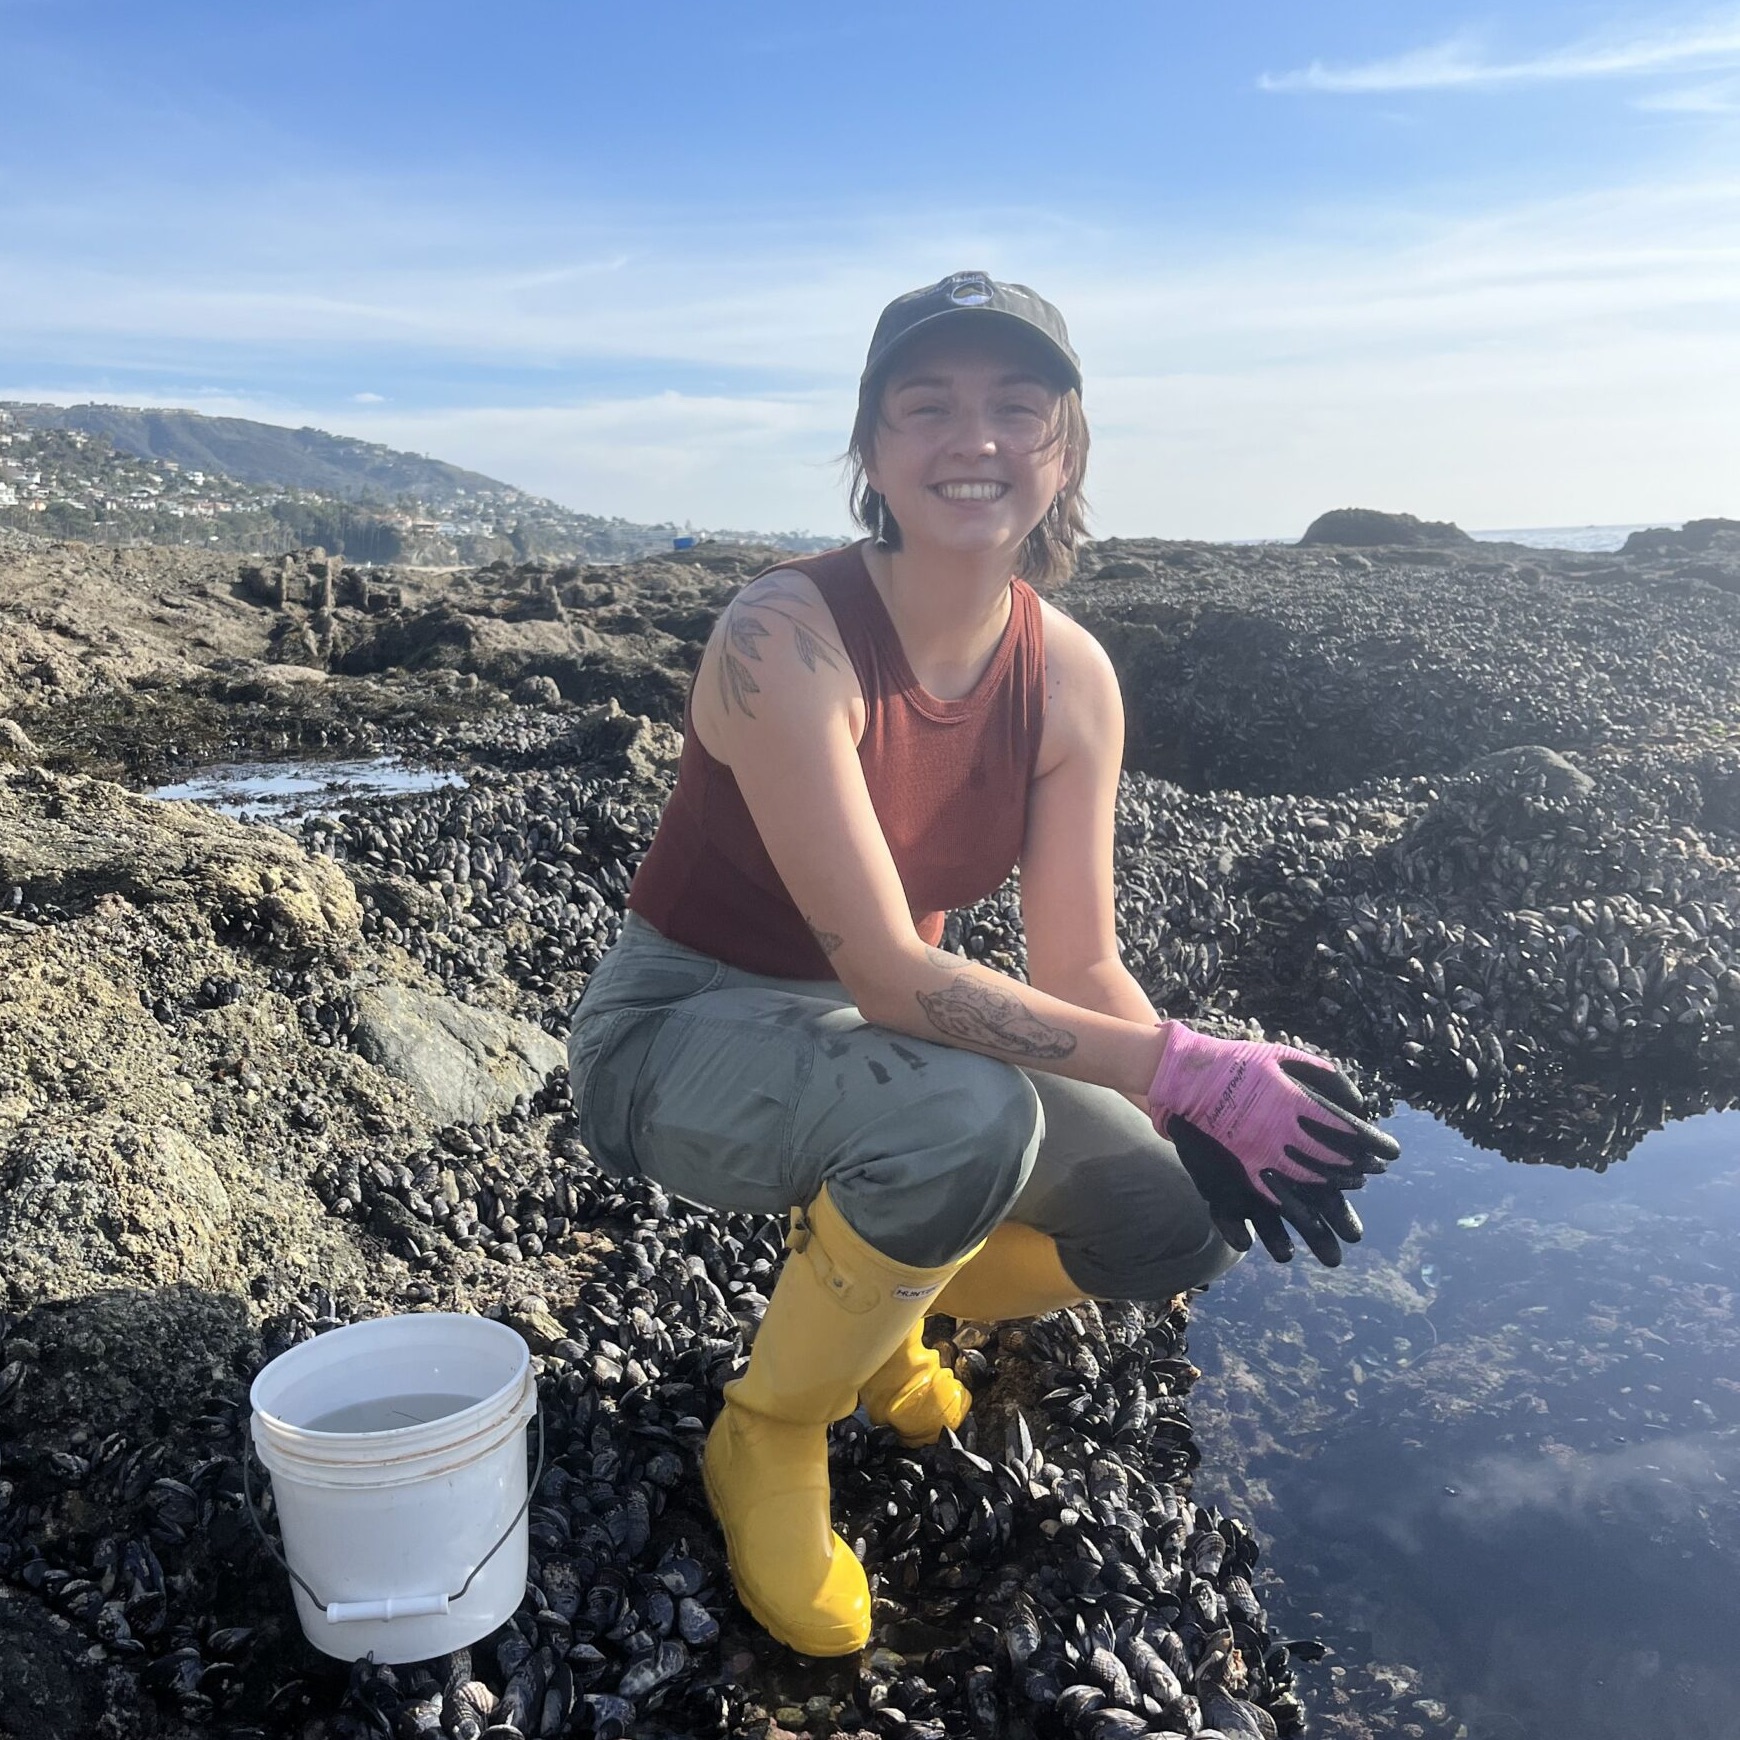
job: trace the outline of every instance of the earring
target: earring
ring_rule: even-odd
[[[878,493],[875,497],[875,520],[874,543],[877,548],[884,549],[888,547],[886,502]]]

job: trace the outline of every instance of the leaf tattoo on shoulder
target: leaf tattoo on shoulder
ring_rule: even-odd
[[[734,703],[746,717],[755,718],[747,697],[760,693],[760,688],[741,659],[729,650],[722,650],[720,660],[720,679],[723,702],[728,713]]]
[[[791,625],[796,651],[805,668],[814,674],[822,664],[838,671],[847,657],[843,649],[789,607],[807,608],[809,600],[777,585],[752,585],[728,607],[723,621],[724,638],[719,650],[719,671],[722,699],[728,713],[734,705],[747,717],[756,717],[747,698],[763,692],[748,668],[749,663],[763,663],[762,644],[772,631],[765,616],[777,617]]]
[[[759,644],[770,632],[766,625],[748,609],[735,604],[728,612],[726,620],[727,635],[733,649],[745,657],[760,662],[761,658]]]
[[[794,634],[797,652],[808,669],[813,672],[817,669],[818,661],[834,669],[838,668],[837,660],[830,654],[825,640],[803,622],[793,619]]]
[[[810,602],[807,596],[781,579],[777,572],[751,582],[740,595],[743,600],[753,605],[758,606],[775,603],[804,606]]]
[[[944,991],[916,993],[918,1000],[932,1026],[947,1037],[1017,1057],[1060,1059],[1071,1055],[1077,1046],[1075,1035],[1036,1018],[1016,996],[982,984],[963,972]]]
[[[748,698],[761,692],[745,661],[761,662],[759,643],[769,632],[766,626],[737,600],[727,608],[723,621],[724,639],[719,649],[719,675],[722,701],[727,714],[735,704],[745,717],[755,718]]]

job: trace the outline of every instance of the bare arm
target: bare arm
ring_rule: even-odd
[[[1121,961],[1100,962],[1084,970],[1068,983],[1061,982],[1047,986],[1052,994],[1079,1006],[1152,1027],[1161,1019],[1141,985]]]
[[[1124,715],[1116,676],[1102,648],[1078,625],[1047,609],[1047,714],[1041,760],[1028,796],[1028,821],[1021,859],[1021,899],[1031,984],[1076,1004],[1152,1025],[1158,1017],[1143,990],[1122,962],[1116,933],[1113,855],[1115,809],[1124,737]]]
[[[695,693],[694,725],[710,753],[731,767],[771,860],[865,1017],[895,1030],[1139,1095],[1151,1082],[1162,1044],[1149,1015],[1136,1019],[1081,1006],[924,945],[915,933],[900,879],[865,785],[855,746],[863,705],[828,611],[810,581],[794,572],[778,572],[748,586],[723,616],[706,651]]]
[[[1115,808],[1124,737],[1124,715],[1116,676],[1102,648],[1079,626],[1048,608],[1046,623],[1047,665],[1046,735],[1035,780],[1029,791],[1027,828],[1022,853],[1021,900],[1031,984],[1058,998],[1153,1030],[1159,1018],[1145,992],[1123,963],[1117,941],[1113,868]]]

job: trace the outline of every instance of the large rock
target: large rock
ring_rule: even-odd
[[[1652,528],[1630,533],[1620,551],[1624,555],[1641,555],[1703,553],[1714,550],[1740,555],[1740,519],[1713,517],[1688,521],[1680,529]]]
[[[513,613],[510,601],[498,609],[466,608],[445,598],[414,612],[400,612],[371,623],[364,634],[336,658],[337,667],[352,674],[369,674],[393,668],[470,670],[508,689],[528,675],[549,675],[560,683],[585,653],[598,649],[600,637],[583,623],[571,623],[563,615]]]
[[[1598,787],[1582,768],[1555,751],[1542,745],[1522,745],[1478,758],[1457,777],[1446,782],[1439,796],[1420,811],[1403,831],[1394,850],[1401,855],[1432,858],[1443,864],[1455,886],[1479,880],[1497,853],[1553,837],[1569,823],[1580,822]]]
[[[191,549],[105,548],[75,543],[37,543],[33,549],[0,539],[0,712],[15,711],[35,735],[35,722],[23,714],[31,708],[130,693],[140,687],[197,682],[201,671],[222,660],[261,657],[269,621],[255,605],[234,595],[235,557]]]
[[[582,654],[599,648],[601,638],[584,625],[551,619],[508,620],[497,617],[479,617],[472,620],[470,643],[463,667],[509,689],[526,676],[541,675],[552,677],[561,687]]]
[[[333,1141],[370,1142],[413,1123],[408,1090],[326,1036],[316,1017],[345,999],[357,957],[367,957],[354,890],[342,870],[268,827],[246,827],[187,805],[148,801],[96,780],[0,771],[0,1309],[181,1286],[242,1300],[297,1293],[317,1274],[330,1286],[360,1282],[367,1268],[354,1228],[331,1216],[307,1180]]]
[[[354,1043],[364,1057],[405,1084],[424,1113],[439,1125],[487,1121],[507,1111],[515,1099],[536,1092],[551,1071],[566,1062],[563,1045],[530,1023],[401,984],[387,983],[366,990],[359,996],[360,1020]]]
[[[1313,521],[1300,540],[1301,547],[1320,544],[1361,547],[1459,548],[1471,545],[1476,541],[1452,522],[1425,522],[1413,515],[1360,508],[1347,508],[1326,512]]]
[[[1740,597],[1674,579],[1691,563],[1662,561],[1663,572],[1585,574],[1587,558],[1548,554],[1524,564],[1479,544],[1470,551],[1374,550],[1367,556],[1335,548],[1245,547],[1208,552],[1192,546],[1125,541],[1116,546],[1117,563],[1146,562],[1146,577],[1103,579],[1098,571],[1057,590],[1052,601],[1101,639],[1118,670],[1128,712],[1126,764],[1198,789],[1340,792],[1371,778],[1458,773],[1480,754],[1530,743],[1581,754],[1596,746],[1649,743],[1695,745],[1717,736],[1740,707]]]
[[[26,1124],[0,1159],[0,1244],[12,1284],[37,1297],[55,1297],[63,1279],[77,1275],[85,1286],[98,1278],[135,1283],[236,1284],[232,1203],[216,1167],[182,1130],[167,1122],[143,1129],[124,1119],[100,1116],[50,1130]]]
[[[16,721],[8,717],[0,717],[0,761],[22,764],[33,764],[39,759],[36,746],[29,736]]]
[[[614,697],[585,710],[562,742],[554,748],[555,753],[570,755],[575,766],[593,766],[612,773],[625,773],[644,782],[654,782],[674,772],[684,746],[681,732],[665,723],[649,719],[645,714],[628,714]]]
[[[147,1288],[117,1287],[79,1298],[40,1303],[30,1314],[26,1370],[21,1381],[16,1414],[29,1428],[63,1427],[135,1417],[192,1420],[213,1392],[261,1364],[260,1335],[247,1299],[234,1293],[180,1283]]]
[[[1620,554],[1665,565],[1668,582],[1694,581],[1740,594],[1740,519],[1708,518],[1688,522],[1678,531],[1654,528],[1630,534]]]
[[[191,903],[225,934],[295,953],[355,940],[360,934],[360,912],[354,888],[342,871],[275,830],[249,827],[190,804],[160,802],[132,794],[109,782],[32,770],[0,771],[0,887],[17,887],[38,904],[81,910],[110,895],[141,907]]]

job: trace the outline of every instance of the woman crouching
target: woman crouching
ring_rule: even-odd
[[[1079,365],[1058,311],[1026,288],[964,271],[890,303],[872,336],[851,448],[861,543],[773,568],[743,588],[717,623],[690,693],[678,782],[632,891],[622,937],[591,978],[573,1023],[569,1054],[582,1136],[598,1163],[717,1209],[790,1214],[789,1250],[743,1376],[730,1385],[704,1454],[704,1478],[742,1602],[771,1634],[808,1655],[850,1654],[869,1638],[870,1599],[863,1567],[831,1528],[826,1428],[858,1406],[915,1445],[962,1423],[970,1397],[922,1339],[927,1312],[988,1321],[1041,1314],[1084,1298],[1160,1300],[1220,1275],[1257,1233],[1277,1257],[1291,1253],[1284,1220],[1327,1262],[1359,1229],[1341,1194],[1395,1154],[1337,1070],[1282,1047],[1222,1041],[1161,1020],[1120,958],[1114,923],[1113,824],[1124,729],[1119,686],[1103,649],[1035,590],[1067,574],[1080,533],[1088,442]],[[945,913],[993,893],[1017,866],[1029,965],[1026,985],[940,949]]]

